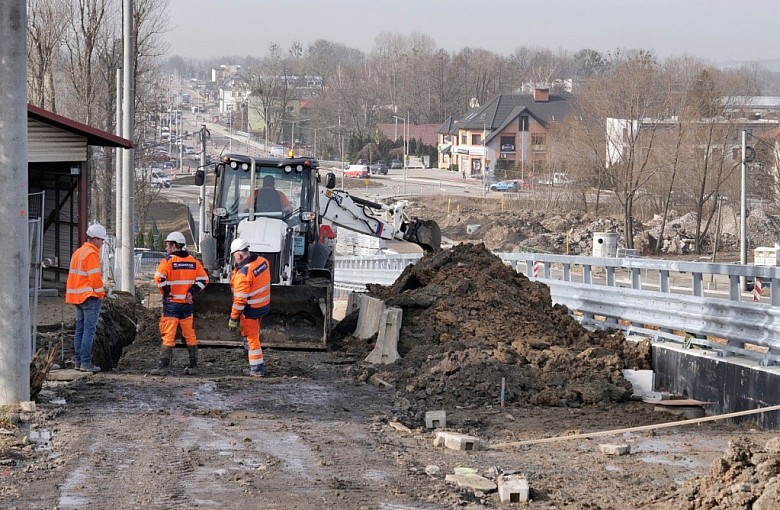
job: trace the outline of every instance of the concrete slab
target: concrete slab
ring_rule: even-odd
[[[500,475],[498,479],[498,489],[500,501],[504,503],[511,503],[528,502],[530,498],[530,489],[528,481],[524,475]]]
[[[486,493],[494,492],[498,489],[496,483],[476,473],[472,473],[462,474],[450,474],[445,477],[445,482],[456,485],[460,488],[473,491],[480,491]]]

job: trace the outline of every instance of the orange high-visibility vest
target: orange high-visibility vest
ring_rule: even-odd
[[[99,248],[90,242],[86,242],[74,252],[71,258],[66,287],[66,303],[73,304],[81,304],[91,297],[103,299],[105,294],[100,263]]]
[[[202,291],[209,282],[208,276],[201,263],[185,250],[180,250],[167,255],[158,265],[154,279],[160,291],[168,301],[178,303],[187,303],[187,293],[194,295]]]
[[[260,318],[268,314],[270,307],[271,276],[269,263],[266,259],[256,254],[252,254],[249,258],[245,259],[233,272],[231,278],[231,287],[233,291],[233,304],[230,317],[237,320],[242,314],[247,318]]]

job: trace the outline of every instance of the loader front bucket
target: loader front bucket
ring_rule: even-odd
[[[271,309],[269,314],[262,319],[260,335],[262,346],[281,349],[305,349],[322,350],[326,349],[332,321],[332,288],[327,280],[304,285],[286,286],[273,285],[271,291]],[[232,305],[232,294],[229,284],[212,283],[207,286],[205,290],[194,297],[194,325],[199,344],[203,346],[241,346],[241,338],[239,333],[229,331],[227,327]]]

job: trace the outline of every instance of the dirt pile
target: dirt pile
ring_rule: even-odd
[[[648,508],[728,509],[733,510],[744,509],[767,510],[780,508],[780,438],[771,439],[762,447],[744,438],[730,443],[724,455],[713,463],[707,476],[689,481],[671,495],[664,498]]]
[[[626,343],[621,333],[589,332],[570,316],[566,307],[552,304],[548,287],[515,272],[487,250],[484,244],[463,244],[425,257],[405,270],[391,287],[369,286],[370,295],[385,300],[388,306],[402,308],[403,316],[398,351],[403,358],[393,365],[367,368],[360,378],[376,376],[404,391],[415,416],[427,409],[461,406],[483,406],[500,403],[501,381],[505,379],[507,403],[555,406],[575,406],[628,399],[632,393],[631,385],[622,377],[621,368],[649,368],[649,344]],[[342,343],[342,347],[366,351],[371,345],[351,340]]]

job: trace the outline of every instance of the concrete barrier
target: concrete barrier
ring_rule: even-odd
[[[397,349],[402,319],[402,310],[399,308],[390,308],[383,311],[375,347],[365,360],[366,361],[373,364],[391,364],[400,358]]]
[[[354,334],[355,338],[368,339],[374,336],[378,332],[384,309],[384,301],[364,295],[360,295],[360,309],[357,326]]]

